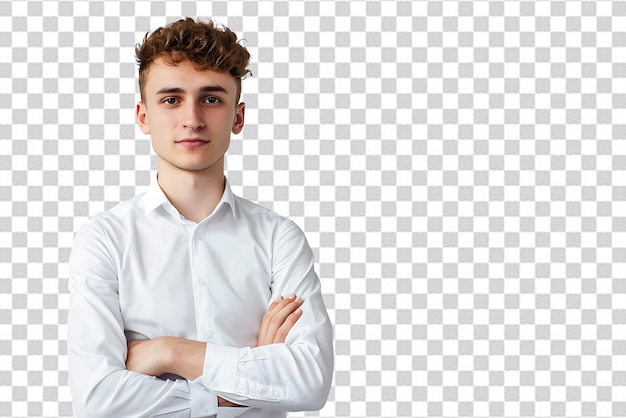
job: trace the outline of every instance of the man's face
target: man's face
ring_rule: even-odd
[[[229,73],[209,70],[198,71],[190,61],[183,61],[172,67],[158,58],[149,68],[144,89],[144,101],[137,104],[137,120],[143,133],[151,135],[152,145],[158,157],[160,169],[175,169],[187,171],[202,172],[212,168],[223,173],[223,158],[229,146],[231,132],[237,134],[242,130],[244,122],[245,103],[236,104],[236,81]]]

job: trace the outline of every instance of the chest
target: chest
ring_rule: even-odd
[[[139,237],[126,245],[118,274],[121,310],[126,329],[144,335],[148,338],[163,335],[170,335],[241,346],[254,344],[260,322],[269,302],[271,291],[271,251],[256,238],[234,228],[229,231],[213,231],[209,228],[195,231],[167,230],[158,238]]]

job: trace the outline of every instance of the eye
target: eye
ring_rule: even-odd
[[[207,103],[212,104],[216,104],[220,102],[220,99],[216,97],[207,97],[204,101]]]
[[[172,105],[177,104],[178,100],[177,98],[173,97],[168,97],[164,99],[163,98],[162,103],[169,105]]]

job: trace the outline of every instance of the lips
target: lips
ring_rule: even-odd
[[[199,147],[209,143],[210,141],[200,138],[186,138],[181,140],[177,141],[177,143],[183,146],[191,148]]]

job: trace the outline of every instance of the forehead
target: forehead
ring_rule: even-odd
[[[174,65],[169,64],[158,57],[148,68],[146,72],[146,93],[153,94],[164,88],[178,88],[190,93],[198,91],[207,86],[218,86],[224,88],[229,95],[236,95],[236,82],[234,77],[227,72],[217,71],[209,69],[199,70],[190,60],[184,60]]]

